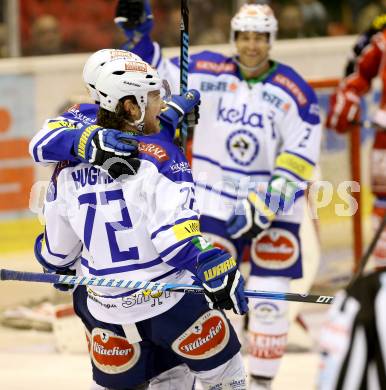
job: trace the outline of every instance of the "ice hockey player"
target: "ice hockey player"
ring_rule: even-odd
[[[100,107],[95,124],[89,125],[90,129],[103,128],[115,128],[133,135],[139,143],[138,154],[141,163],[137,174],[113,180],[108,174],[86,162],[67,161],[57,165],[47,192],[44,211],[46,223],[43,246],[40,237],[36,246],[37,257],[44,267],[53,271],[64,271],[70,267],[75,267],[79,275],[193,284],[193,275],[204,287],[205,295],[173,293],[155,294],[147,291],[100,287],[77,288],[74,293],[74,309],[86,326],[95,384],[93,389],[133,389],[157,375],[155,388],[163,389],[161,370],[171,366],[185,364],[200,380],[206,388],[229,388],[246,389],[245,376],[238,338],[221,309],[232,309],[239,314],[245,314],[249,308],[243,292],[244,283],[234,258],[227,253],[209,244],[201,235],[190,167],[180,149],[159,132],[161,123],[164,128],[175,129],[184,113],[190,112],[199,102],[199,91],[191,90],[184,96],[174,95],[166,106],[160,95],[162,82],[157,73],[148,63],[139,60],[119,58],[106,63],[100,71],[95,85],[100,97]],[[189,389],[193,386],[183,376],[175,389]],[[86,136],[81,139],[82,148],[87,151],[90,141]],[[164,386],[170,386],[170,379],[166,374]]]
[[[98,167],[103,166],[112,157],[119,157],[129,161],[129,164],[116,159],[106,166],[110,175],[115,178],[123,174],[134,174],[138,168],[139,161],[135,158],[137,151],[137,141],[130,136],[113,129],[104,129],[99,127],[88,133],[87,137],[92,140],[86,154],[79,147],[80,138],[85,137],[84,130],[95,123],[97,112],[99,108],[99,96],[95,89],[96,79],[102,66],[107,62],[116,58],[139,59],[136,55],[125,50],[105,49],[96,52],[88,58],[83,70],[83,80],[94,104],[77,104],[69,108],[68,111],[55,118],[47,119],[42,127],[31,140],[29,146],[30,154],[35,162],[43,164],[56,163],[60,161],[88,162]],[[119,136],[125,142],[116,143]]]
[[[359,37],[346,68],[346,73],[339,86],[330,99],[330,105],[326,123],[327,127],[341,133],[349,132],[353,125],[358,123],[360,119],[360,97],[370,92],[372,80],[379,76],[382,87],[379,108],[372,118],[376,131],[370,163],[372,192],[375,196],[373,208],[373,216],[377,225],[385,213],[386,209],[386,94],[385,86],[386,80],[386,66],[384,59],[386,52],[386,14],[382,14],[373,21],[371,27]],[[386,232],[384,232],[377,244],[373,254],[374,265],[378,268],[386,266]]]
[[[243,6],[231,21],[232,39],[237,54],[229,57],[208,50],[189,56],[189,87],[200,90],[202,102],[199,122],[194,131],[192,168],[198,204],[201,213],[200,224],[202,233],[213,242],[223,247],[240,261],[244,257],[251,260],[251,273],[247,288],[288,292],[291,279],[302,277],[301,243],[299,237],[299,228],[305,205],[304,188],[310,179],[319,155],[321,131],[317,99],[309,85],[290,67],[272,60],[269,55],[277,29],[277,21],[270,6],[249,4]],[[270,387],[285,349],[288,326],[288,303],[261,300],[250,303],[248,355],[251,378],[250,389],[265,389]],[[157,68],[160,74],[171,82],[175,91],[178,86],[179,58],[164,59],[158,44],[150,39],[150,33],[154,22],[148,1],[144,1],[144,7],[130,7],[137,1],[119,0],[116,21],[124,30],[128,38],[127,47]],[[136,25],[134,29],[127,29],[127,20],[131,26]]]

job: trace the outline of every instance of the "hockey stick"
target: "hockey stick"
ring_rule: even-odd
[[[386,226],[386,212],[374,236],[365,253],[361,259],[359,263],[358,269],[355,271],[349,283],[347,288],[353,285],[353,284],[362,274],[368,262],[382,233]]]
[[[181,0],[181,21],[180,28],[181,32],[180,39],[180,93],[181,95],[187,92],[188,83],[189,47],[189,15],[188,0]],[[188,127],[185,119],[181,124],[180,134],[180,138],[183,149],[186,151],[186,145],[188,133]]]
[[[30,282],[37,282],[55,284],[82,285],[90,286],[109,287],[123,288],[140,289],[151,291],[171,291],[187,293],[204,294],[204,289],[200,286],[190,285],[186,284],[164,283],[146,281],[126,280],[122,279],[87,277],[80,277],[68,275],[63,275],[43,273],[26,272],[4,269],[0,269],[0,280],[12,280]],[[334,296],[329,296],[305,294],[287,293],[249,290],[245,290],[245,296],[249,298],[261,298],[288,301],[313,303],[328,304],[332,303]]]

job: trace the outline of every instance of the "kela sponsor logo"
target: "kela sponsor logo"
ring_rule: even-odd
[[[218,353],[227,345],[229,338],[229,330],[228,325],[222,313],[216,310],[211,310],[203,315],[195,321],[193,325],[174,341],[172,345],[173,350],[178,354],[191,359],[202,359],[210,357]]]
[[[119,336],[108,330],[99,328],[92,329],[90,351],[92,360],[98,369],[107,374],[116,374],[124,372],[128,370],[136,364],[140,355],[140,346],[136,343],[132,344],[128,342],[126,338]]]
[[[237,109],[232,107],[230,108],[223,106],[223,100],[224,99],[220,98],[217,110],[217,120],[227,123],[234,124],[239,124],[245,126],[250,126],[254,128],[263,128],[263,115],[259,113],[255,112],[247,112],[247,104],[242,104],[241,109]]]

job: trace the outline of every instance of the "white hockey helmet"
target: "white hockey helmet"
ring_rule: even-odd
[[[269,34],[269,42],[271,46],[275,38],[278,27],[278,23],[271,8],[267,5],[255,4],[244,4],[232,19],[231,22],[231,43],[235,43],[235,38],[236,32],[243,31],[250,31]]]
[[[83,80],[85,84],[91,98],[95,101],[100,101],[100,97],[95,88],[97,78],[102,66],[106,63],[114,59],[119,58],[136,59],[141,60],[140,57],[135,54],[128,51],[123,50],[111,49],[102,49],[92,54],[87,60],[84,66],[83,71]]]
[[[149,92],[161,90],[164,85],[163,81],[159,76],[156,70],[147,63],[139,59],[132,58],[132,59],[119,58],[106,63],[101,69],[96,84],[96,89],[100,96],[100,106],[108,111],[115,112],[118,102],[123,98],[127,96],[134,96],[141,111],[141,117],[132,124],[136,126],[143,124],[148,95]]]

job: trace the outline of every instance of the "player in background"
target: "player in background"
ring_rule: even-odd
[[[358,125],[360,118],[360,98],[370,92],[372,80],[379,76],[381,83],[381,93],[379,107],[372,119],[376,130],[370,164],[371,183],[372,191],[375,196],[373,211],[374,225],[378,225],[386,210],[386,87],[386,65],[384,59],[386,52],[386,14],[382,14],[375,19],[368,31],[360,35],[358,39],[346,68],[345,76],[341,81],[335,93],[331,96],[329,110],[326,123],[327,127],[341,133],[349,132],[353,125]],[[386,266],[386,231],[381,236],[373,253],[374,264],[377,268]]]
[[[269,6],[248,4],[242,7],[231,21],[232,41],[237,53],[229,57],[208,50],[189,56],[189,87],[200,90],[202,102],[199,122],[194,131],[193,142],[192,168],[198,204],[201,214],[200,223],[203,234],[215,244],[220,245],[240,261],[243,257],[251,261],[251,272],[247,287],[253,289],[280,291],[289,291],[291,278],[302,278],[301,244],[299,237],[299,228],[305,206],[304,190],[319,156],[321,131],[317,99],[309,85],[290,67],[270,59],[269,53],[277,32],[277,21]],[[285,349],[288,329],[288,303],[256,300],[250,303],[248,355],[251,378],[250,389],[267,389],[276,374]],[[177,90],[179,83],[179,58],[169,60],[163,58],[159,45],[149,38],[153,23],[149,2],[145,0],[143,8],[138,7],[138,1],[119,0],[116,21],[124,30],[128,38],[127,47],[157,68],[162,76],[172,83],[172,89]]]
[[[336,295],[333,303],[327,314],[327,320],[321,332],[320,341],[321,362],[318,385],[317,389],[324,390],[353,389],[386,389],[386,336],[385,332],[386,326],[386,312],[385,308],[386,290],[386,272],[382,270],[360,278],[344,291],[340,291]]]
[[[190,167],[180,149],[159,132],[161,127],[175,130],[184,113],[190,112],[199,102],[199,91],[192,90],[183,96],[176,95],[165,105],[160,96],[162,81],[155,70],[146,63],[135,59],[119,58],[106,63],[99,74],[95,85],[101,99],[96,123],[91,129],[116,127],[122,132],[131,134],[139,142],[138,157],[141,161],[137,174],[114,180],[99,168],[85,162],[67,161],[57,165],[46,196],[44,211],[46,223],[43,246],[42,236],[38,238],[36,246],[37,258],[44,268],[57,273],[75,267],[78,275],[111,277],[176,283],[193,284],[193,276],[203,284],[205,296],[194,294],[166,293],[155,295],[145,291],[101,287],[77,288],[74,293],[74,308],[87,328],[95,389],[131,389],[146,382],[168,366],[185,364],[201,381],[205,388],[231,388],[246,389],[244,369],[237,336],[221,309],[232,309],[239,314],[247,313],[248,307],[243,291],[244,283],[235,260],[227,253],[209,244],[201,235]],[[162,377],[158,376],[154,389],[170,388],[170,378],[166,376],[162,387]],[[191,389],[192,383],[187,384],[183,376],[175,389]]]

